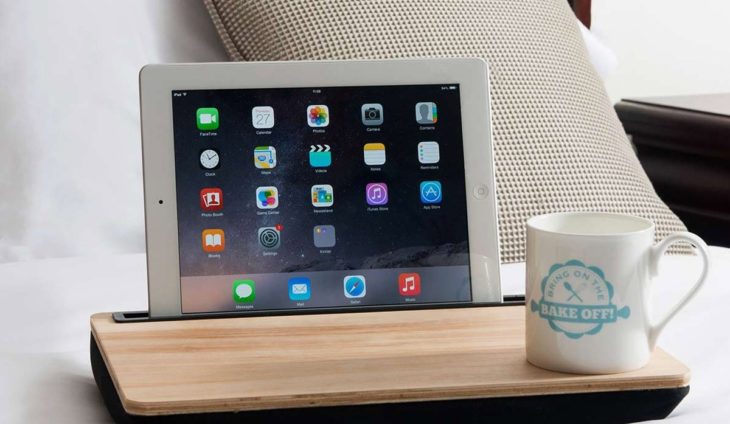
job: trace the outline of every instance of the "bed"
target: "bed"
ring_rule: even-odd
[[[0,20],[3,60],[0,64],[0,75],[13,83],[0,86],[1,171],[0,294],[0,422],[46,423],[98,423],[111,421],[92,378],[89,360],[89,316],[94,312],[146,309],[147,294],[144,249],[137,85],[137,72],[146,62],[223,61],[228,59],[201,1],[171,2],[80,0],[70,5],[65,2],[15,2],[2,0],[3,11]],[[668,420],[675,423],[726,422],[730,417],[730,361],[730,336],[725,325],[730,286],[725,282],[730,272],[730,249],[712,247],[713,268],[705,288],[666,330],[658,344],[692,368],[691,392]],[[667,306],[691,283],[699,267],[697,257],[672,255],[665,257],[656,286],[657,303]],[[524,263],[502,265],[506,294],[520,294],[524,289]]]

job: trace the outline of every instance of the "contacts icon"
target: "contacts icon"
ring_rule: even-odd
[[[430,102],[418,102],[415,107],[415,111],[416,119],[417,123],[424,125],[430,125],[436,123],[438,119],[437,116],[437,107],[436,103]]]

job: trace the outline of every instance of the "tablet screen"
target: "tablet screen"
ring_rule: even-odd
[[[464,302],[471,301],[466,195],[459,84],[255,89],[173,90],[172,100],[182,313],[233,312],[311,308],[342,308]]]

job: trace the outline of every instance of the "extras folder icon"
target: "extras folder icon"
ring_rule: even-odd
[[[225,246],[225,240],[224,231],[221,229],[207,229],[202,232],[202,247],[205,252],[220,252],[224,250]]]

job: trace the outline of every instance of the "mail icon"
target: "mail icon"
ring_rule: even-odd
[[[288,283],[289,292],[289,296],[290,300],[299,302],[309,300],[311,296],[311,283],[309,279],[305,277],[296,277],[290,279]]]

